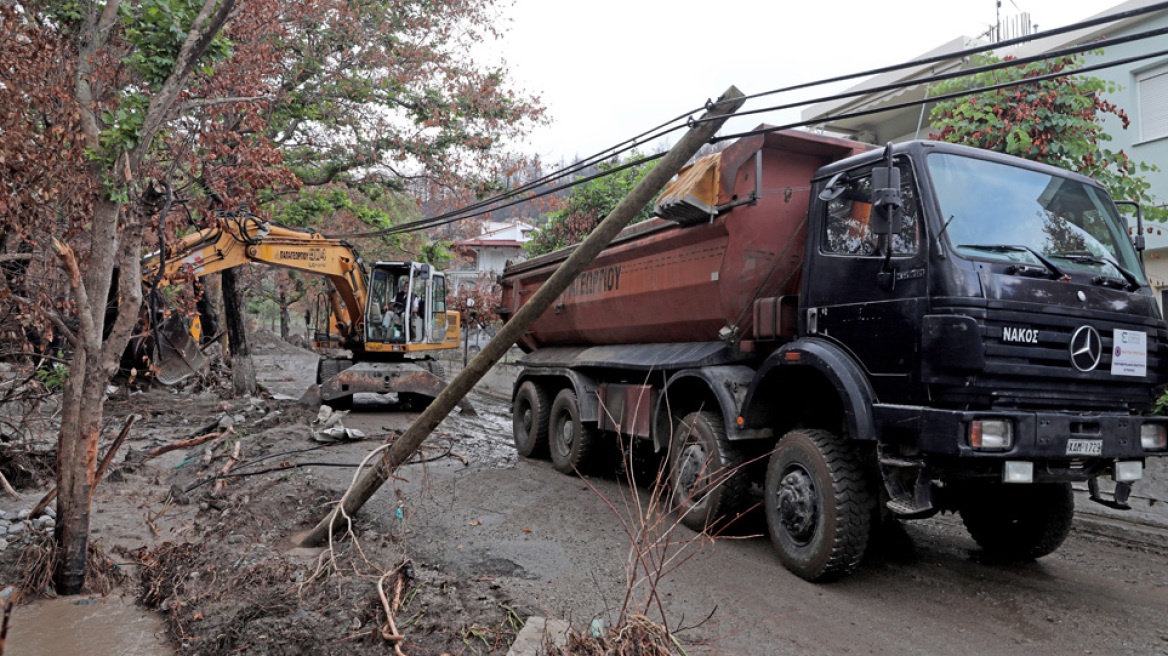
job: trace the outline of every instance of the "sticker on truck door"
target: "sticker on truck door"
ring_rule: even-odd
[[[1139,331],[1120,330],[1113,330],[1113,347],[1111,371],[1111,375],[1143,377],[1147,375],[1147,361],[1146,333]]]

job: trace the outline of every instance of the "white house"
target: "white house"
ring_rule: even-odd
[[[510,222],[487,222],[479,236],[453,243],[451,248],[461,256],[454,269],[447,274],[451,292],[456,294],[462,285],[475,285],[486,274],[498,274],[502,272],[507,261],[516,258],[521,252],[523,244],[531,240],[536,227],[520,220]]]

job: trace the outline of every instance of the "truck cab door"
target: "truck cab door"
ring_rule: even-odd
[[[874,227],[880,222],[873,207],[873,165],[857,168],[832,181],[845,187],[834,199],[819,198],[826,183],[816,185],[812,198],[806,272],[803,282],[803,334],[827,338],[851,352],[871,377],[874,386],[883,399],[891,400],[909,393],[906,383],[919,366],[920,323],[927,306],[927,243],[914,173],[908,161],[897,157],[896,166],[900,170],[901,208],[893,216],[891,240],[885,229],[883,238]],[[891,241],[891,258],[885,251]]]

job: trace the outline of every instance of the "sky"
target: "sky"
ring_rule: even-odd
[[[959,36],[979,36],[995,21],[995,0],[893,0],[885,2],[850,0],[729,0],[698,2],[690,0],[586,0],[580,3],[551,0],[517,0],[503,10],[505,35],[486,55],[503,61],[516,87],[540,98],[552,121],[536,130],[516,149],[540,155],[548,163],[588,156],[703,104],[733,85],[748,94],[908,61]],[[1002,0],[1002,18],[1027,11],[1041,30],[1079,21],[1118,5],[1120,0]],[[722,132],[749,129],[760,123],[780,124],[798,120],[799,109],[732,120]],[[812,97],[781,95],[752,101],[746,109]],[[814,89],[814,96],[844,89],[848,84]]]

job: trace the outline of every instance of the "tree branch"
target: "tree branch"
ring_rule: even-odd
[[[19,296],[11,293],[8,297],[40,313],[48,319],[66,339],[73,346],[77,346],[77,337],[57,314],[39,306],[30,299]]]
[[[193,109],[197,109],[210,106],[225,104],[254,102],[274,100],[271,95],[260,95],[262,96],[242,97],[231,97],[207,99],[194,99],[184,102],[177,107],[177,112],[182,113]]]
[[[216,0],[204,0],[203,6],[191,27],[175,61],[175,68],[152,99],[146,112],[138,143],[134,148],[130,159],[135,163],[139,162],[176,102],[192,70],[210,46],[213,40],[233,13],[237,0],[224,0],[215,10]]]
[[[12,253],[10,254],[0,254],[0,263],[19,261],[30,261],[35,257],[36,253]]]

